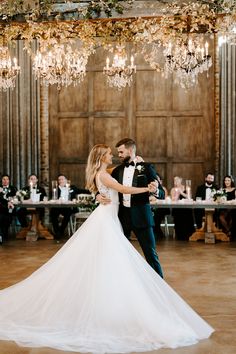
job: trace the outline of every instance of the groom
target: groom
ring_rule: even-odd
[[[150,266],[163,278],[162,270],[156,250],[155,238],[153,230],[154,221],[149,201],[149,194],[145,193],[132,195],[119,193],[119,198],[120,202],[119,207],[119,218],[122,225],[125,236],[130,240],[131,230],[135,233],[146,259]],[[121,161],[121,165],[117,166],[112,172],[112,176],[120,183],[127,186],[143,187],[148,185],[150,183],[155,184],[156,188],[155,196],[161,199],[164,195],[164,190],[157,180],[157,174],[154,168],[151,164],[143,162],[138,162],[139,159],[136,156],[136,146],[135,141],[129,138],[126,138],[119,141],[116,145],[119,157]],[[106,203],[109,201],[104,198],[101,202]]]

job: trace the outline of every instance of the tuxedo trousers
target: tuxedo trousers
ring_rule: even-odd
[[[163,278],[163,274],[161,266],[158,255],[156,249],[155,234],[154,236],[153,226],[149,225],[141,227],[137,227],[131,216],[131,208],[120,206],[119,211],[119,218],[125,235],[130,241],[131,231],[133,231],[136,236],[141,247],[146,260],[151,267]]]

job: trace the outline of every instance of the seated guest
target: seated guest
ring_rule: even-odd
[[[197,187],[195,198],[199,197],[203,200],[209,200],[211,197],[212,190],[217,189],[217,187],[215,183],[214,182],[214,174],[210,172],[208,172],[205,176],[205,183]],[[203,209],[195,209],[194,212],[195,216],[195,220],[197,228],[200,229],[202,226],[202,219],[205,214],[205,210]]]
[[[10,176],[6,174],[3,174],[1,179],[0,188],[0,194],[4,195],[6,199],[13,197],[16,195],[17,189],[16,187],[10,184]]]
[[[10,225],[11,221],[11,211],[13,210],[14,206],[11,201],[8,201],[0,192],[0,244],[2,244],[8,237],[8,229]]]
[[[48,196],[47,195],[45,190],[43,187],[39,186],[38,180],[38,176],[35,174],[31,174],[28,178],[28,185],[22,188],[22,190],[26,192],[26,194],[24,198],[25,200],[30,199],[32,190],[35,191],[36,194],[40,194],[40,201],[43,201],[44,197]],[[26,208],[19,208],[17,211],[17,216],[20,223],[22,227],[26,227],[28,226],[27,215],[28,213]],[[40,220],[42,221],[44,216],[44,209],[40,207],[39,212],[40,216]]]
[[[10,184],[10,176],[6,174],[3,174],[1,179],[0,188],[1,207],[0,208],[0,241],[7,238],[8,236],[8,229],[11,223],[12,219],[12,212],[13,208],[9,209],[9,205],[8,201],[16,195],[17,189],[16,187]]]
[[[61,207],[63,208],[52,208],[50,214],[54,232],[55,236],[55,239],[59,242],[62,237],[64,236],[65,230],[69,222],[71,215],[77,211],[75,208],[65,208]],[[73,185],[69,185],[67,177],[62,174],[58,176],[57,181],[58,185],[57,187],[57,191],[56,191],[58,199],[61,199],[65,201],[72,200],[76,198],[77,194],[81,192],[82,191],[79,191],[77,187]],[[60,216],[64,217],[62,218],[64,219],[60,220]]]
[[[194,221],[193,216],[192,209],[186,208],[173,208],[172,210],[172,214],[174,221],[175,227],[174,225],[176,239],[181,240],[188,240],[189,238],[195,230],[194,225]],[[174,187],[170,190],[171,199],[175,202],[188,197],[186,193],[185,186],[182,181],[182,177],[176,176],[174,178]]]
[[[231,236],[232,226],[233,216],[235,217],[233,209],[220,209],[219,211],[219,215],[220,227],[222,227],[223,232],[224,232],[229,236]],[[227,200],[232,200],[236,198],[236,190],[234,182],[232,176],[228,175],[227,174],[224,178],[223,183],[223,189],[226,194]]]

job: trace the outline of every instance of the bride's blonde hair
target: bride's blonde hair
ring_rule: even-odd
[[[96,193],[98,189],[97,190],[96,181],[96,175],[100,168],[101,167],[102,159],[108,150],[109,146],[105,144],[96,144],[92,149],[89,154],[87,162],[86,173],[86,188],[90,190],[90,192]]]

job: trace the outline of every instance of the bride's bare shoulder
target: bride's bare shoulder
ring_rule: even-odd
[[[104,179],[107,180],[108,178],[108,180],[112,178],[110,174],[108,172],[104,171],[99,171],[97,175],[99,178],[99,179],[104,180]]]

